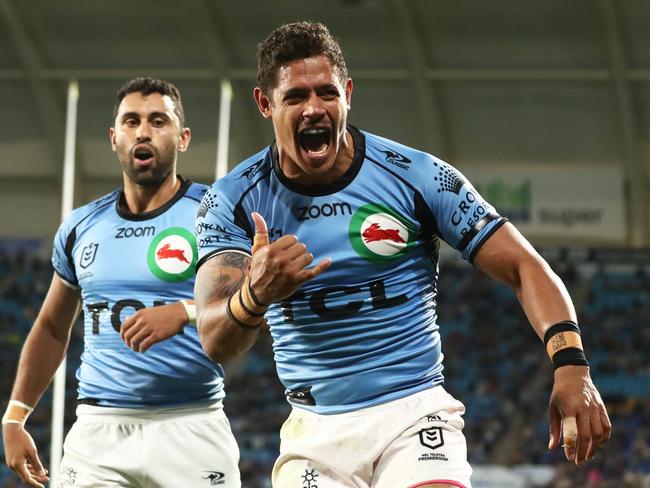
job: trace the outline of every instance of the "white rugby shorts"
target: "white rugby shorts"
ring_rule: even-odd
[[[471,488],[470,478],[472,470],[467,460],[466,442],[462,431],[464,424],[462,417],[465,409],[462,403],[455,399],[440,385],[401,399],[343,414],[322,415],[295,407],[282,427],[280,454],[274,466],[272,478],[274,488],[414,488],[429,483],[445,483],[462,488]]]
[[[77,406],[77,418],[65,440],[64,451],[56,488],[175,488],[196,487],[241,488],[239,465],[239,450],[220,402],[189,407],[152,409],[130,409],[81,405]]]

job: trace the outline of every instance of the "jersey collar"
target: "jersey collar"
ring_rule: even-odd
[[[180,175],[176,175],[182,183],[174,196],[162,206],[150,211],[136,214],[130,212],[126,204],[124,190],[120,191],[119,196],[116,202],[116,211],[121,218],[132,221],[144,221],[152,219],[162,214],[174,205],[177,201],[183,197],[191,185],[192,181],[183,179]]]
[[[289,189],[296,193],[308,196],[322,196],[336,193],[344,188],[352,182],[360,170],[366,154],[365,147],[365,136],[360,130],[351,125],[347,125],[347,130],[352,136],[354,147],[354,156],[351,164],[347,171],[337,180],[331,183],[322,185],[301,185],[287,178],[282,172],[279,163],[279,156],[275,140],[271,145],[271,156],[273,169],[275,174],[281,183]]]

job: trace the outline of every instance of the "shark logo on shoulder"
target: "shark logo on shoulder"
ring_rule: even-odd
[[[379,151],[386,155],[386,161],[403,169],[409,170],[409,166],[412,161],[407,157],[393,150],[387,149],[389,150],[383,150]]]
[[[240,177],[238,178],[247,178],[248,180],[252,180],[261,170],[264,160],[262,159],[250,166],[242,172]]]

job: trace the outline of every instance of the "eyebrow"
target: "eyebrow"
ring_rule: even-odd
[[[320,93],[326,91],[335,90],[340,93],[340,88],[336,84],[332,83],[325,83],[316,87],[315,88],[315,92]],[[285,96],[290,95],[301,95],[311,90],[311,88],[295,87],[290,87],[284,94]]]
[[[120,120],[123,121],[124,121],[131,118],[135,118],[139,119],[140,118],[140,114],[136,112],[126,112],[122,114],[121,113]]]
[[[131,111],[125,113],[121,115],[120,120],[123,121],[127,120],[131,118],[141,119],[141,114],[137,112]],[[166,112],[155,111],[150,113],[145,116],[149,119],[160,117],[169,120],[170,118]]]
[[[155,112],[151,112],[148,116],[149,119],[160,117],[166,119],[170,119],[170,116],[165,112],[161,112],[157,111]]]
[[[298,95],[302,95],[308,92],[310,90],[303,88],[296,87],[294,88],[290,88],[283,94],[283,98],[287,97],[288,96]]]

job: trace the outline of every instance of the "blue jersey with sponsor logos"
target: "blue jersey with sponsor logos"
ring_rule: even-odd
[[[199,266],[216,253],[232,251],[250,253],[254,231],[251,213],[257,210],[266,220],[271,241],[285,234],[295,234],[314,255],[314,263],[330,256],[333,264],[319,276],[303,284],[293,296],[271,305],[266,315],[273,336],[276,365],[291,404],[320,413],[339,413],[387,402],[442,383],[442,356],[436,309],[439,239],[443,239],[470,261],[484,242],[505,222],[456,169],[433,156],[349,126],[356,150],[351,166],[337,182],[317,187],[298,186],[281,173],[274,144],[243,162],[208,190],[199,208],[195,230],[199,247]]]
[[[197,252],[193,229],[197,208],[207,186],[182,180],[181,187],[175,196],[160,209],[140,214],[130,214],[124,209],[122,192],[118,190],[73,211],[60,227],[55,237],[52,262],[56,272],[68,285],[81,288],[84,323],[84,348],[77,374],[79,399],[96,402],[100,405],[132,408],[171,405],[217,400],[223,397],[223,372],[220,366],[209,360],[203,353],[195,327],[185,327],[181,333],[152,347],[144,353],[135,353],[119,337],[120,323],[139,309],[193,298],[193,290]]]

